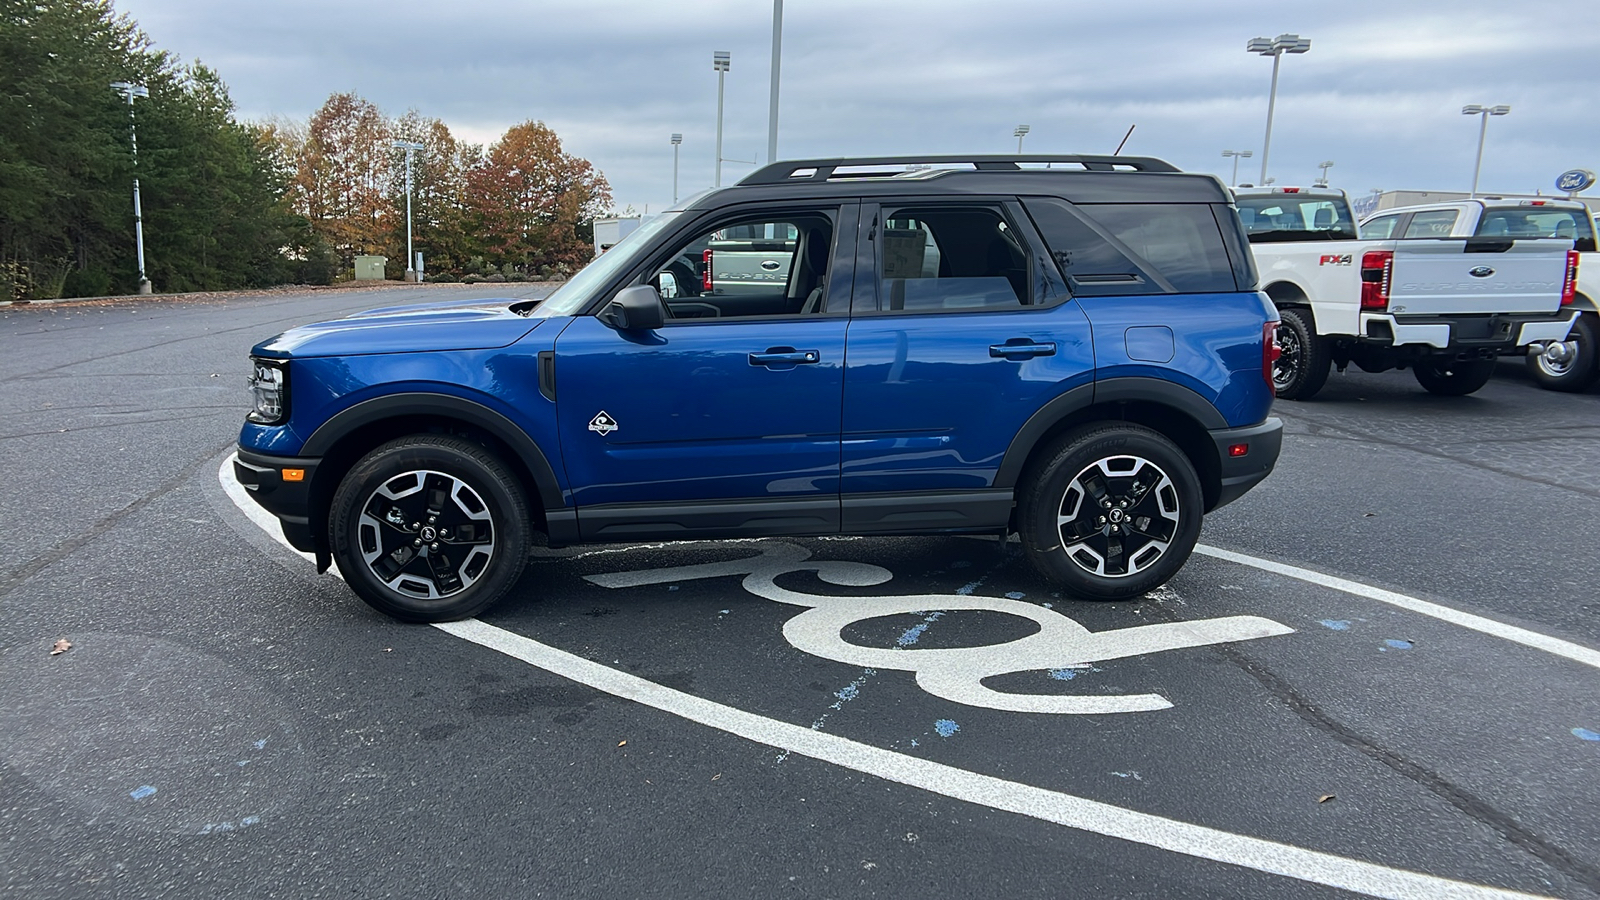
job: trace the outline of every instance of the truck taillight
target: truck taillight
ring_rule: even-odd
[[[1577,250],[1568,250],[1566,272],[1560,302],[1563,306],[1572,304],[1575,299],[1580,255]]]
[[[1360,309],[1365,310],[1384,311],[1388,307],[1393,267],[1393,251],[1387,250],[1367,251],[1363,256],[1360,275],[1361,280]]]
[[[1281,352],[1276,339],[1276,334],[1279,323],[1270,321],[1263,324],[1262,339],[1262,374],[1269,389],[1275,397],[1275,386],[1273,371]]]
[[[713,289],[713,281],[712,268],[713,252],[710,248],[703,250],[703,281],[702,288],[705,293],[710,293]]]

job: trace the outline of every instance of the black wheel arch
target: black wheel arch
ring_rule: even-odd
[[[1075,427],[1095,421],[1119,421],[1142,425],[1168,438],[1181,449],[1199,474],[1205,510],[1216,508],[1221,498],[1221,464],[1208,431],[1229,428],[1229,424],[1210,402],[1193,390],[1165,380],[1140,377],[1111,378],[1072,389],[1052,400],[1030,417],[1013,439],[996,474],[995,487],[1015,488],[1045,448],[1059,435]]]
[[[308,526],[320,552],[327,552],[328,518],[332,497],[344,475],[367,453],[390,440],[412,434],[436,433],[458,436],[483,445],[501,459],[518,480],[525,493],[535,529],[550,530],[546,506],[562,507],[563,495],[550,462],[538,444],[506,416],[477,402],[445,394],[409,392],[366,400],[341,411],[318,427],[304,445],[301,456],[321,458],[309,490]]]

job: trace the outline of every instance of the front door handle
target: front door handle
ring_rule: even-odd
[[[749,364],[756,366],[764,366],[774,368],[786,368],[798,365],[817,364],[820,360],[820,352],[816,350],[797,350],[791,347],[772,347],[763,352],[748,354]]]
[[[1012,360],[1019,360],[1042,356],[1054,356],[1057,350],[1056,342],[1035,342],[1028,338],[1013,338],[1002,344],[989,345],[989,353],[990,357]]]

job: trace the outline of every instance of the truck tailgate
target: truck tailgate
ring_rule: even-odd
[[[1554,239],[1517,240],[1473,238],[1465,239],[1396,241],[1389,310],[1397,315],[1427,315],[1558,312],[1566,266],[1566,254],[1573,242]]]

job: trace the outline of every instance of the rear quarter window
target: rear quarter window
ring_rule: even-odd
[[[1221,293],[1247,289],[1240,280],[1254,282],[1249,274],[1249,263],[1233,259],[1211,204],[1072,204],[1053,198],[1028,198],[1024,202],[1075,296],[1094,296],[1173,293]],[[1233,253],[1247,253],[1241,240]]]

